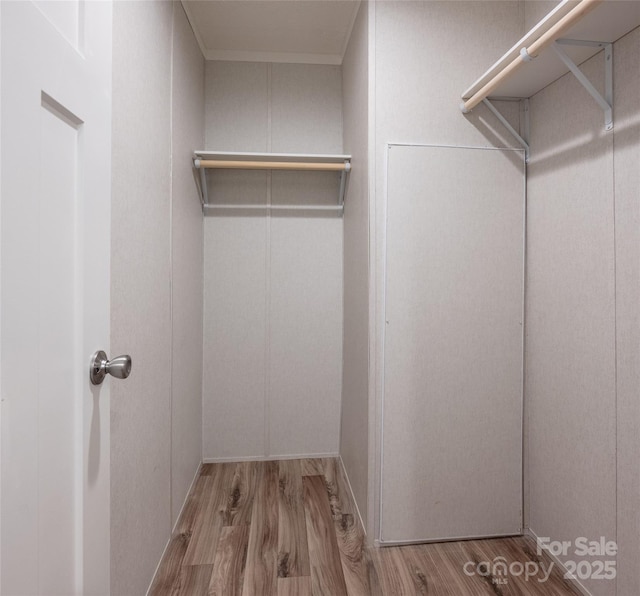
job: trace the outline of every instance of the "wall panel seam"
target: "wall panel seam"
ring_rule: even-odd
[[[367,19],[368,85],[367,89],[368,113],[367,131],[368,135],[367,146],[367,176],[369,235],[369,344],[369,386],[368,390],[370,422],[369,427],[369,458],[372,463],[369,469],[370,475],[368,490],[368,511],[370,527],[374,540],[378,537],[380,529],[380,518],[376,507],[379,503],[381,491],[381,463],[380,440],[381,429],[379,396],[378,391],[379,343],[377,326],[378,316],[378,288],[380,273],[377,266],[376,240],[377,236],[377,177],[376,93],[376,2],[367,1]]]
[[[618,291],[617,256],[616,209],[616,173],[615,160],[616,146],[615,141],[616,137],[616,133],[614,128],[611,141],[611,184],[612,196],[613,268],[613,301],[614,337],[613,345],[614,367],[614,391],[615,447],[614,451],[615,463],[615,517],[614,528],[615,536],[614,540],[618,545],[619,529],[619,482],[618,467],[619,439],[618,435],[619,423],[618,396]],[[615,593],[618,593],[617,575],[614,579],[615,585]]]
[[[174,411],[173,394],[174,390],[173,369],[174,329],[173,331],[174,314],[173,277],[174,273],[173,252],[173,206],[174,202],[173,183],[173,138],[174,116],[173,94],[174,82],[174,70],[176,23],[175,15],[176,3],[174,3],[172,9],[169,75],[169,177],[169,287],[169,343],[170,347],[169,354],[169,411],[170,415],[169,438],[169,528],[172,528],[173,494],[173,437]]]
[[[265,217],[266,246],[265,251],[265,376],[264,399],[264,418],[263,422],[264,434],[264,454],[267,458],[271,452],[270,440],[271,382],[271,304],[271,218],[268,213]],[[271,152],[272,148],[272,63],[267,63],[267,129],[266,133],[267,152]],[[266,204],[271,205],[272,173],[267,170],[266,177]]]

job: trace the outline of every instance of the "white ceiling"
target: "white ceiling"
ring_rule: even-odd
[[[341,64],[358,8],[361,0],[181,0],[205,58],[209,60],[260,61],[326,64]]]

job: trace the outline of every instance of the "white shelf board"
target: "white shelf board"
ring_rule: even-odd
[[[341,154],[313,154],[291,153],[268,153],[246,152],[231,152],[198,150],[194,152],[194,158],[206,160],[255,161],[287,161],[305,163],[319,162],[336,163],[343,163],[351,160],[351,155]]]
[[[640,25],[640,0],[607,0],[588,13],[561,38],[565,39],[610,42],[616,41]],[[489,97],[503,97],[526,98],[530,97],[568,72],[567,68],[551,49],[543,50],[533,61],[524,64],[509,77]],[[506,53],[462,95],[463,99],[468,99],[494,75],[516,58],[522,47],[527,47],[538,36],[537,32],[543,24],[557,22],[575,6],[575,2],[564,0]],[[562,47],[576,64],[580,64],[602,50],[597,47],[567,46]]]

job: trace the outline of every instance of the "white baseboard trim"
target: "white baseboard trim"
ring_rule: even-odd
[[[425,544],[435,544],[451,542],[459,542],[481,540],[520,537],[524,534],[520,533],[508,533],[506,534],[489,534],[465,536],[443,537],[408,540],[386,540],[378,539],[375,546],[384,547],[406,546]]]
[[[145,595],[148,596],[161,564],[167,551],[174,533],[177,527],[189,497],[191,494],[201,470],[202,463],[199,463],[189,488],[186,494],[178,515],[172,527],[170,535],[164,548],[162,554],[154,572]]]
[[[214,463],[233,463],[251,461],[270,461],[294,459],[307,459],[330,458],[339,458],[339,453],[313,453],[311,454],[292,454],[280,455],[262,456],[258,455],[252,456],[230,457],[207,457],[203,458],[203,464]]]
[[[568,575],[567,579],[579,592],[585,596],[593,596],[593,594],[582,584],[578,578],[574,577],[570,577],[564,565],[560,559],[545,549],[544,551],[545,555],[553,561],[553,563],[559,567],[563,575]],[[531,528],[524,528],[524,535],[533,539],[537,544],[538,540],[538,536]]]
[[[337,456],[345,478],[347,482],[347,486],[350,494],[351,500],[355,507],[362,531],[363,531],[365,537],[367,537],[367,533],[365,525],[357,502],[355,498],[351,483],[347,473],[345,465],[341,455]]]
[[[178,526],[178,524],[185,508],[189,497],[191,494],[197,480],[200,474],[202,466],[202,462],[200,462],[197,468],[194,476],[187,492],[184,499],[176,520],[173,525],[172,530],[172,536]]]

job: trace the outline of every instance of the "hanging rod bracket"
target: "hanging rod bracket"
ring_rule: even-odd
[[[528,143],[515,129],[491,102],[488,98],[484,98],[482,101],[486,106],[495,116],[512,135],[525,150],[525,162],[528,163],[529,161],[530,147]]]
[[[605,122],[605,130],[609,131],[613,129],[613,47],[611,43],[582,40],[559,39],[551,45],[556,54],[603,110]],[[575,63],[567,54],[561,46],[566,45],[597,47],[602,47],[604,50],[605,72],[605,96],[603,97]]]
[[[521,57],[524,62],[531,62],[535,57],[536,56],[531,56],[528,52],[526,47],[522,47],[519,52]]]

